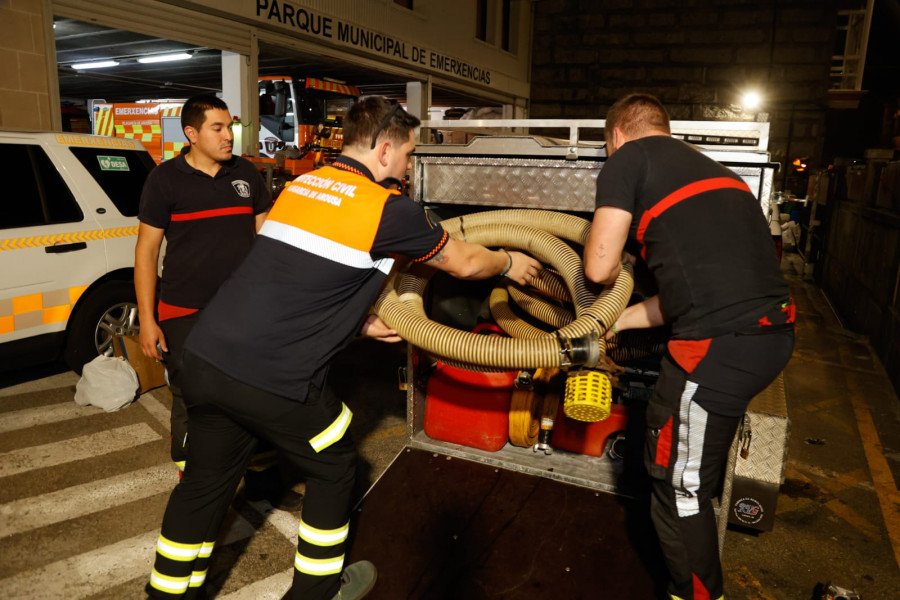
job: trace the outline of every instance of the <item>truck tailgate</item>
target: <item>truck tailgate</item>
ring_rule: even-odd
[[[660,596],[653,582],[665,581],[664,571],[646,506],[638,505],[635,500],[547,478],[425,450],[408,447],[403,449],[362,501],[354,515],[352,550],[346,564],[365,559],[375,563],[379,572],[378,582],[369,599],[417,600],[501,598],[505,600],[547,598],[627,598],[631,600],[651,600]]]

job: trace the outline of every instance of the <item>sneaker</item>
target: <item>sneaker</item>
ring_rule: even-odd
[[[375,565],[369,561],[359,561],[347,566],[343,571],[341,575],[341,588],[332,600],[359,600],[368,594],[373,588],[377,579],[377,571]]]

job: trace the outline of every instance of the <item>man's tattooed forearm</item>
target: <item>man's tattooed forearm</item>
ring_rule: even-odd
[[[426,263],[430,263],[441,264],[445,263],[448,260],[444,254],[443,250],[439,250],[435,255],[426,261]]]

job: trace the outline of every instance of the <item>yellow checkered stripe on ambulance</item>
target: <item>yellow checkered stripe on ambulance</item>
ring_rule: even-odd
[[[68,321],[72,308],[88,286],[78,286],[69,288],[9,298],[0,299],[0,335],[42,325]]]
[[[163,142],[163,160],[167,160],[173,158],[178,155],[183,147],[189,144],[186,142]]]
[[[87,231],[23,237],[17,238],[0,239],[0,252],[14,250],[83,242],[95,241],[114,238],[136,236],[138,232],[138,226],[91,230]]]
[[[159,124],[143,125],[122,125],[116,124],[115,127],[116,136],[131,139],[137,139],[143,142],[150,142],[154,135],[158,137],[161,133],[161,127]]]

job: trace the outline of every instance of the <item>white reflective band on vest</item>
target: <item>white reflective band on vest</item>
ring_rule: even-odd
[[[155,568],[151,573],[150,583],[152,587],[164,592],[172,594],[179,595],[187,591],[189,585],[190,577],[171,577],[160,574]]]
[[[301,539],[313,545],[320,546],[332,546],[343,542],[348,538],[349,522],[340,528],[332,530],[324,530],[311,527],[301,519],[298,534]]]
[[[315,255],[353,268],[366,269],[374,268],[386,274],[391,270],[394,260],[390,258],[384,258],[373,261],[369,252],[355,249],[284,223],[277,222],[270,219],[265,222],[258,235],[265,236],[282,242]]]
[[[295,559],[295,568],[300,572],[312,575],[318,575],[322,576],[327,575],[339,574],[342,570],[344,555],[335,558],[325,559],[314,559],[302,556],[297,552]]]
[[[171,541],[160,535],[157,545],[157,552],[165,557],[173,560],[185,562],[192,561],[197,558],[201,550],[201,544],[184,544]]]
[[[346,405],[342,402],[342,411],[336,420],[327,428],[321,433],[310,440],[311,447],[318,453],[338,440],[342,438],[348,427],[352,418],[352,413]]]

